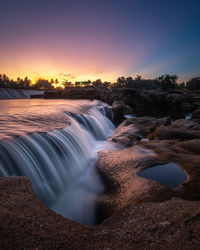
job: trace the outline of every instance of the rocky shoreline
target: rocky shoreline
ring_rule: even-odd
[[[123,111],[124,112],[130,111],[137,116],[147,116],[160,117],[169,116],[174,119],[184,118],[189,113],[191,113],[200,107],[200,95],[194,92],[179,90],[164,90],[160,89],[152,90],[141,90],[130,88],[121,87],[112,88],[112,89],[101,87],[70,87],[65,90],[61,91],[48,91],[43,94],[43,98],[48,99],[88,99],[92,100],[96,99],[107,103],[111,105],[115,102],[115,109],[118,108],[121,116]],[[122,119],[118,121],[118,125],[119,123],[124,119]],[[117,100],[119,105],[116,105]],[[128,108],[125,109],[125,104]]]
[[[22,248],[35,249],[53,249],[57,248],[66,249],[200,249],[200,243],[200,109],[200,97],[178,93],[160,92],[159,94],[154,91],[143,92],[127,89],[121,92],[116,99],[116,93],[112,93],[113,97],[104,95],[104,100],[113,104],[114,121],[117,126],[115,133],[109,140],[123,145],[124,149],[116,151],[112,150],[104,150],[99,152],[99,160],[97,164],[97,168],[105,185],[105,194],[99,198],[97,213],[98,225],[94,227],[87,226],[68,220],[53,212],[39,201],[32,190],[31,183],[26,177],[18,177],[0,178],[0,249]],[[176,189],[172,189],[161,184],[138,176],[139,172],[150,167],[170,162],[176,163],[184,170],[188,177],[187,182]],[[78,91],[73,97],[82,99],[86,95],[85,90],[81,90],[85,94],[78,97]],[[126,114],[141,116],[124,120]],[[193,112],[189,120],[183,119],[185,115]],[[87,99],[92,99],[98,97],[87,94]],[[102,100],[100,94],[98,99]]]

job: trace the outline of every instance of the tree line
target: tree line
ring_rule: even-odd
[[[0,88],[28,89],[41,90],[57,90],[66,89],[72,87],[88,87],[92,86],[96,87],[113,88],[132,88],[144,90],[161,89],[175,89],[186,88],[191,91],[196,90],[200,90],[200,77],[195,77],[191,79],[185,83],[185,82],[179,84],[177,83],[178,77],[177,75],[170,75],[168,74],[162,75],[154,79],[143,79],[142,76],[138,75],[133,79],[132,77],[119,77],[114,83],[106,81],[102,82],[100,78],[94,81],[81,81],[73,83],[67,80],[63,80],[61,84],[64,87],[59,86],[59,81],[51,79],[50,81],[45,79],[40,78],[33,84],[28,77],[22,78],[18,77],[17,80],[10,79],[9,77],[4,74],[0,74]]]
[[[50,81],[45,79],[39,78],[34,84],[28,77],[22,78],[18,77],[17,80],[10,79],[7,75],[3,74],[0,74],[0,88],[7,88],[20,89],[24,89],[43,90],[51,90],[59,88],[60,87],[56,87],[53,85],[58,85],[58,83],[59,83],[57,79],[55,80],[51,79]]]

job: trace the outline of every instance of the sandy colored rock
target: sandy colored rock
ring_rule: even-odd
[[[121,123],[120,126],[117,127],[114,132],[115,132],[113,136],[108,139],[111,141],[116,142],[121,144],[126,147],[128,147],[133,146],[135,142],[141,140],[142,137],[140,131],[135,127],[133,123],[130,122],[130,123],[126,121],[131,120],[129,119]]]
[[[185,201],[180,199],[174,198],[168,201],[160,203],[147,203],[134,205],[130,204],[122,210],[115,213],[114,215],[95,227],[83,226],[78,223],[67,220],[56,214],[42,204],[35,196],[31,188],[31,184],[26,177],[10,177],[8,178],[0,178],[0,248],[3,249],[199,249],[200,245],[200,201]]]
[[[138,203],[150,201],[163,201],[173,196],[173,191],[169,188],[159,184],[158,182],[151,181],[141,177],[137,175],[140,171],[146,168],[156,165],[160,163],[156,158],[156,154],[154,154],[152,150],[145,149],[144,147],[135,146],[118,151],[107,150],[99,152],[99,156],[98,169],[102,177],[106,187],[106,191],[105,195],[101,197],[100,204],[100,208],[99,208],[101,219],[103,219],[108,216],[115,212],[120,210],[126,206],[130,203],[136,204]]]

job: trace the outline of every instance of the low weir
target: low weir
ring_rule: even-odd
[[[102,149],[109,148],[114,148],[112,143],[105,140],[113,134],[114,125],[106,116],[106,106],[93,106],[87,114],[77,114],[66,112],[65,113],[71,124],[63,129],[56,129],[50,132],[34,133],[27,134],[0,141],[0,176],[26,176],[30,178],[34,190],[38,198],[51,209],[69,219],[90,225],[96,225],[96,203],[98,198],[104,191],[103,185],[96,171],[95,166],[97,159],[97,152]]]

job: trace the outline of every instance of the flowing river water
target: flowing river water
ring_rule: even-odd
[[[104,192],[104,188],[100,178],[96,170],[95,165],[98,158],[97,152],[102,149],[116,149],[117,146],[105,140],[113,134],[114,124],[106,117],[109,110],[108,105],[98,101],[78,100],[80,101],[31,99],[24,100],[0,100],[0,176],[26,176],[30,178],[34,190],[38,198],[51,209],[67,218],[83,223],[91,225],[96,225],[96,203],[99,196]]]

